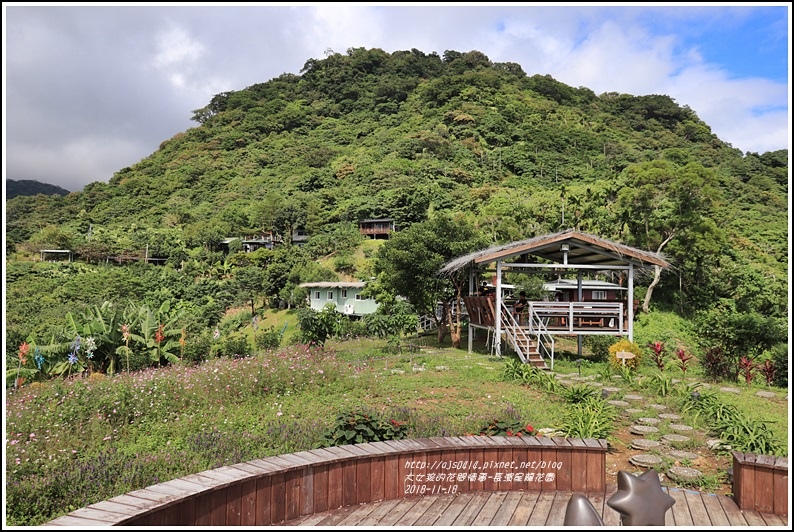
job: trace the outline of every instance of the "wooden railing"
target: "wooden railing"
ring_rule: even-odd
[[[566,332],[572,334],[579,332],[592,332],[596,330],[603,330],[623,335],[625,323],[623,319],[624,307],[622,302],[534,302],[529,302],[529,313],[544,322],[550,332]]]
[[[739,509],[788,516],[788,459],[784,457],[779,457],[732,451],[733,461],[733,496]]]
[[[570,438],[465,436],[391,441],[340,446],[281,455],[214,469],[137,490],[75,511],[51,521],[46,525],[83,527],[116,525],[133,526],[262,526],[282,524],[298,517],[358,504],[420,496],[487,491],[554,490],[604,494],[606,490],[606,440]]]

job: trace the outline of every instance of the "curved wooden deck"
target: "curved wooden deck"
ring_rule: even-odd
[[[567,503],[573,493],[586,493],[607,526],[619,524],[619,514],[606,504],[617,487],[606,483],[606,440],[517,436],[467,436],[400,440],[340,446],[280,455],[223,467],[160,483],[84,507],[51,521],[47,525],[85,528],[95,526],[559,526],[563,525]],[[733,488],[742,495],[738,499],[673,488],[666,489],[676,502],[666,516],[668,526],[785,526],[788,518],[787,462],[745,455],[735,456],[734,473],[742,481]]]
[[[445,495],[435,495],[377,502],[351,506],[307,516],[283,523],[284,526],[342,526],[346,527],[365,526],[379,527],[392,526],[454,527],[459,526],[535,526],[556,527],[563,526],[566,506],[573,492],[565,491],[498,491]],[[665,526],[709,527],[748,527],[787,527],[786,518],[772,514],[740,510],[731,497],[673,488],[664,488],[677,502],[665,515]],[[616,490],[616,485],[610,485],[606,493],[588,494],[588,498],[602,517],[605,526],[620,526],[620,515],[605,503]]]

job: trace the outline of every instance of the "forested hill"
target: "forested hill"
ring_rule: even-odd
[[[6,179],[5,196],[7,200],[19,196],[31,196],[39,194],[52,195],[56,194],[64,196],[69,194],[70,191],[56,185],[41,182],[34,180],[20,180]]]
[[[719,139],[694,111],[664,95],[597,94],[585,87],[574,88],[541,74],[526,74],[518,63],[494,63],[480,51],[432,53],[357,48],[307,61],[300,75],[288,74],[239,90],[218,94],[192,117],[197,125],[163,142],[157,151],[131,167],[120,169],[108,183],[96,182],[69,196],[18,197],[7,201],[7,249],[32,258],[41,247],[70,248],[89,258],[145,249],[179,267],[229,236],[253,236],[271,230],[284,236],[301,227],[314,241],[315,258],[333,249],[334,236],[362,218],[393,218],[402,230],[436,212],[462,213],[493,242],[506,242],[572,228],[652,251],[661,250],[673,265],[657,289],[661,301],[685,309],[707,308],[720,298],[734,299],[740,308],[780,317],[787,309],[788,210],[788,151],[744,154]]]

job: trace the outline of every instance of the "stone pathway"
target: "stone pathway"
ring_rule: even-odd
[[[675,466],[668,469],[667,476],[676,481],[685,482],[692,482],[697,480],[703,475],[699,470],[688,467]]]
[[[649,434],[658,433],[659,429],[653,426],[639,425],[633,425],[629,430],[630,433],[637,435],[645,435]]]
[[[687,464],[701,457],[698,454],[674,447],[691,442],[691,437],[680,433],[690,433],[694,431],[693,427],[678,423],[683,418],[679,414],[667,412],[668,406],[660,404],[649,404],[644,408],[625,408],[625,414],[631,416],[644,413],[648,408],[659,412],[656,417],[640,417],[635,420],[636,424],[629,427],[629,433],[642,437],[630,441],[629,447],[642,452],[629,457],[630,464],[647,469],[655,468],[675,482],[691,485],[702,476],[702,471],[689,467],[683,467],[681,463]],[[607,403],[620,407],[629,406],[629,401],[636,404],[644,402],[644,396],[626,393],[621,400],[612,400]],[[662,472],[665,456],[678,464]],[[616,393],[620,388],[608,388],[605,393]],[[646,436],[654,439],[647,439]]]
[[[645,439],[633,439],[630,444],[632,448],[646,451],[658,448],[662,445],[657,441]]]

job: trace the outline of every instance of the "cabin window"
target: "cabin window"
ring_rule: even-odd
[[[320,298],[320,291],[315,291],[314,295],[314,299],[317,300],[321,299]]]
[[[363,300],[362,296],[360,295],[362,294],[356,294],[355,297],[355,299],[359,301]]]
[[[592,299],[595,300],[605,300],[607,299],[606,295],[606,291],[600,290],[594,290],[592,293]]]
[[[334,292],[332,291],[328,291],[327,294],[327,300],[331,301],[332,300],[334,299]]]
[[[342,289],[341,292],[341,296],[342,298],[346,298],[347,296],[347,291],[346,289]]]

